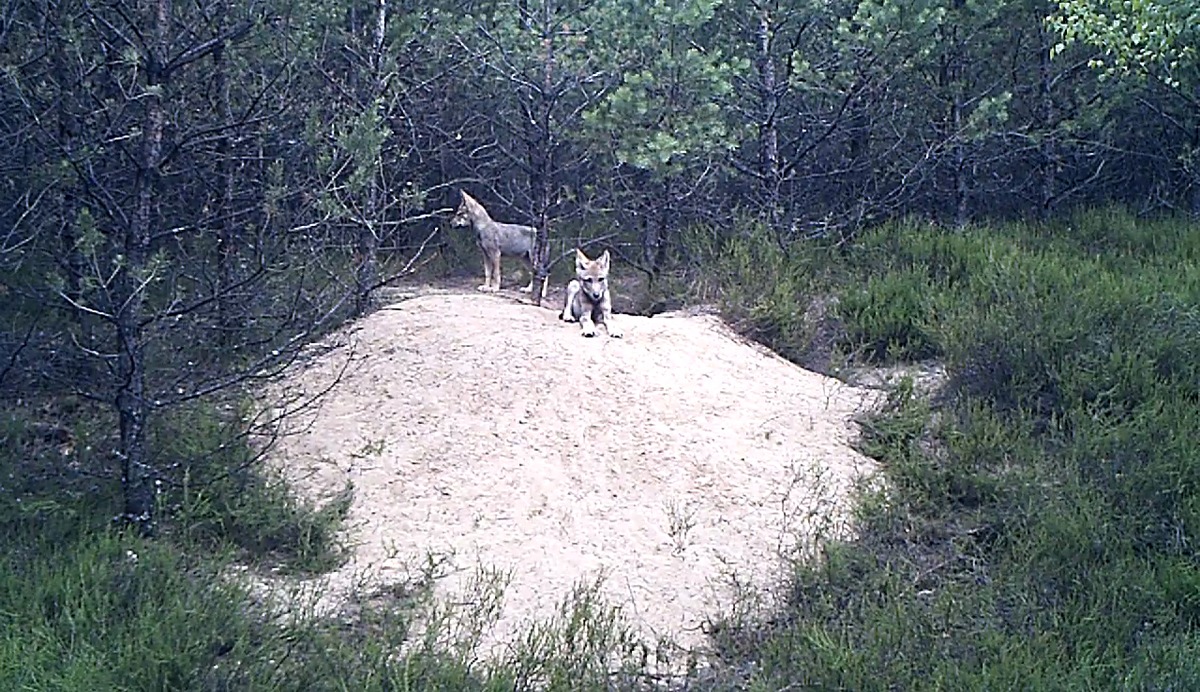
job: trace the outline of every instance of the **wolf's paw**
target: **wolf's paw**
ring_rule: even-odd
[[[486,284],[477,287],[477,290],[481,292],[494,292],[499,289]]]
[[[559,319],[566,322],[570,322],[574,321],[572,317],[568,311],[564,311],[559,314]]]
[[[623,332],[618,328],[608,328],[607,332],[610,338],[623,338]]]
[[[594,337],[596,333],[594,327],[584,327],[582,330],[582,335],[586,337]]]
[[[529,285],[521,288],[520,287],[520,292],[525,293],[531,293],[532,291],[532,284]]]

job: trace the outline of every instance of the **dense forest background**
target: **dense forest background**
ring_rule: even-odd
[[[205,537],[246,536],[259,547],[320,543],[323,518],[296,529],[294,508],[249,528],[229,497],[243,497],[258,453],[245,441],[275,423],[246,409],[245,392],[292,363],[315,337],[370,309],[376,290],[437,256],[476,265],[445,230],[460,188],[473,192],[498,219],[539,225],[557,249],[595,240],[613,249],[621,265],[656,280],[713,271],[725,297],[745,308],[743,326],[785,353],[818,267],[808,253],[819,247],[865,292],[845,294],[841,315],[879,359],[947,357],[951,374],[995,379],[994,390],[963,390],[994,408],[1029,412],[1037,450],[1064,450],[1117,387],[1098,375],[1072,391],[1054,365],[1114,328],[1105,348],[1149,335],[1163,340],[1137,393],[1176,381],[1178,412],[1192,405],[1194,222],[1200,212],[1200,8],[1190,1],[1028,0],[678,0],[348,1],[6,0],[0,5],[0,398],[15,417],[4,437],[71,447],[70,463],[38,467],[56,484],[72,473],[93,493],[111,488],[121,521],[153,534],[159,510],[189,509]],[[1196,514],[1188,437],[1181,433],[1170,470],[1111,506],[1154,496],[1145,535],[1171,534],[1180,604],[1171,628],[1195,621],[1193,525]],[[1009,343],[1032,313],[1051,323],[1066,313],[1028,286],[1031,277],[1065,292],[1096,279],[1095,319],[1025,336],[1027,348]],[[913,465],[919,433],[906,398],[874,436]],[[908,467],[922,493],[961,503],[955,472]],[[198,483],[227,498],[222,508],[196,504]],[[1106,655],[1142,636],[1133,622]],[[1131,545],[1133,562],[1170,542]],[[1086,377],[1121,364],[1098,354]],[[1082,655],[1068,644],[1038,666]],[[1079,209],[1124,209],[1100,222]],[[1164,272],[1183,278],[1152,290]],[[1175,219],[1184,225],[1143,226],[1154,219]],[[1002,621],[1020,608],[995,604]],[[1146,417],[1145,440],[1162,439]],[[987,456],[994,439],[970,452]]]

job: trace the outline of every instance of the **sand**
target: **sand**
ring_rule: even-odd
[[[789,563],[822,538],[850,535],[849,497],[856,480],[874,471],[872,462],[851,448],[854,416],[875,403],[878,390],[856,388],[795,366],[732,333],[716,316],[704,314],[619,315],[625,338],[582,338],[578,325],[558,321],[556,309],[534,307],[512,294],[422,289],[352,324],[284,384],[293,391],[317,392],[341,373],[339,383],[303,420],[303,428],[282,440],[273,458],[305,494],[319,501],[352,482],[354,495],[347,527],[354,551],[349,563],[326,579],[328,600],[346,599],[351,590],[412,578],[431,553],[446,561],[435,591],[449,599],[466,597],[479,564],[508,573],[510,579],[497,620],[484,637],[487,647],[503,647],[530,623],[550,616],[575,585],[602,577],[599,590],[641,637],[704,649],[706,621],[743,606],[748,593],[771,593]]]

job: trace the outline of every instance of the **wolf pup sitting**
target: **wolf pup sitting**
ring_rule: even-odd
[[[482,291],[496,291],[500,290],[501,255],[523,256],[530,267],[531,275],[530,284],[520,290],[524,292],[532,292],[535,270],[534,250],[537,230],[533,227],[494,221],[482,205],[464,191],[460,190],[462,202],[451,220],[451,226],[456,227],[472,226],[477,236],[477,242],[483,254],[485,282],[477,288]],[[547,277],[543,285],[542,294],[546,293]]]
[[[583,336],[590,337],[595,336],[595,322],[603,323],[609,336],[615,338],[623,336],[620,330],[612,321],[611,295],[608,289],[607,279],[610,263],[610,257],[607,249],[597,260],[591,260],[581,250],[576,249],[576,278],[568,284],[565,305],[560,317],[564,321],[580,321]]]

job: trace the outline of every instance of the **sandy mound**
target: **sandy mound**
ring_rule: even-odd
[[[353,560],[331,580],[349,589],[364,569],[380,580],[404,580],[429,552],[449,555],[458,569],[439,581],[439,591],[456,594],[468,584],[478,563],[512,572],[502,615],[488,641],[505,642],[526,622],[548,616],[576,583],[604,575],[602,593],[647,638],[670,637],[683,646],[703,646],[702,623],[733,603],[732,582],[768,585],[778,576],[782,553],[818,532],[845,532],[845,496],[855,478],[871,469],[870,461],[848,447],[852,415],[873,401],[874,394],[801,369],[737,337],[712,316],[620,316],[626,338],[582,338],[578,325],[559,322],[555,311],[519,303],[510,296],[427,291],[362,319],[340,337],[344,344],[324,354],[289,383],[312,392],[323,387],[354,353],[342,380],[307,422],[307,429],[283,441],[278,458],[304,489],[320,495],[352,481],[356,490],[349,524],[357,547]]]

